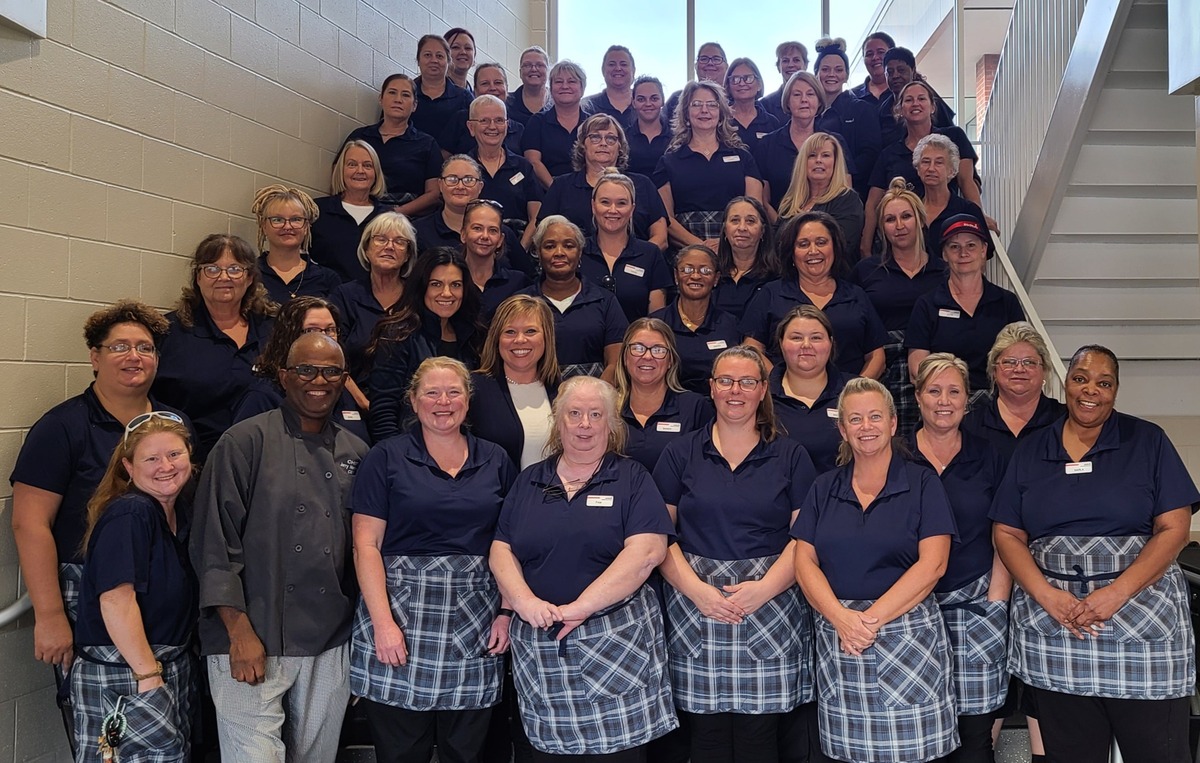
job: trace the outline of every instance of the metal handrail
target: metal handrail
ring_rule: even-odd
[[[0,612],[0,628],[3,628],[15,622],[33,608],[28,592],[6,608]]]

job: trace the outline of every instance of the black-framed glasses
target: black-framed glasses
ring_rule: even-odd
[[[755,390],[762,381],[761,379],[752,377],[744,377],[737,379],[726,376],[720,376],[712,379],[718,389],[724,391],[731,390],[735,384],[743,391],[750,392]]]
[[[452,187],[460,185],[470,189],[480,182],[480,178],[475,176],[446,175],[440,178],[445,184]]]
[[[1019,367],[1029,369],[1039,368],[1043,365],[1039,359],[1031,358],[1003,358],[996,363],[1006,370],[1011,371],[1015,370]]]
[[[267,222],[274,228],[281,229],[286,226],[299,227],[306,225],[310,220],[306,217],[293,217],[271,216],[266,218]]]
[[[308,382],[314,381],[319,376],[330,382],[337,382],[345,375],[346,371],[344,368],[336,366],[320,366],[312,364],[299,364],[294,366],[288,367],[285,370],[296,375],[300,380]]]
[[[145,357],[151,357],[157,354],[157,348],[152,342],[140,342],[136,343],[122,342],[117,342],[109,345],[98,345],[97,349],[103,348],[115,355],[124,355],[134,350],[138,355]]]
[[[751,73],[750,74],[740,75],[734,75],[729,78],[730,83],[735,85],[742,84],[755,84],[759,78],[755,74]]]
[[[661,360],[669,356],[669,348],[664,345],[656,345],[648,346],[642,343],[635,343],[628,344],[627,349],[630,354],[636,357],[643,357],[648,351],[652,358]]]
[[[248,269],[240,265],[232,265],[223,267],[213,264],[201,266],[198,271],[211,280],[218,280],[223,272],[230,280],[238,280],[245,276]]]
[[[697,63],[706,65],[721,64],[725,62],[725,57],[718,55],[700,55],[696,59]]]
[[[329,337],[336,339],[338,335],[338,330],[336,326],[330,326],[325,328],[317,327],[309,327],[302,330],[303,334],[322,333]]]
[[[703,276],[713,276],[717,271],[711,266],[696,266],[689,264],[680,266],[676,268],[678,274],[686,276],[692,275],[698,273]]]
[[[182,417],[174,412],[168,411],[156,411],[158,410],[140,414],[129,421],[125,428],[123,439],[123,444],[127,442],[129,435],[134,431],[147,422],[153,419],[160,419],[173,422],[181,425],[185,425]]]

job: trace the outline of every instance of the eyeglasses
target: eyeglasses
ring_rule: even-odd
[[[729,78],[731,84],[755,84],[757,81],[757,76],[751,73],[752,74],[740,75],[734,75]]]
[[[506,118],[500,117],[495,118],[482,118],[469,120],[483,126],[500,126],[506,124]]]
[[[705,101],[695,100],[690,102],[690,107],[699,110],[717,110],[719,107],[719,103],[714,100],[707,100]]]
[[[467,188],[473,188],[481,179],[475,176],[469,176],[447,175],[440,178],[445,184],[452,187],[460,184]]]
[[[183,425],[185,420],[179,415],[169,411],[153,411],[136,416],[126,425],[122,443],[126,444],[130,434],[142,425],[151,420],[157,418]]]
[[[619,138],[614,135],[604,135],[596,133],[587,135],[587,140],[590,144],[598,146],[599,145],[613,146],[619,144]]]
[[[663,345],[654,345],[650,346],[640,343],[632,343],[627,346],[628,352],[635,357],[643,357],[648,351],[652,358],[660,360],[666,358],[669,354],[669,348]]]
[[[300,380],[308,382],[314,381],[318,376],[322,376],[326,381],[333,382],[337,382],[344,376],[346,372],[344,368],[335,366],[319,366],[311,364],[300,364],[286,368],[287,371],[296,375]]]
[[[408,240],[402,237],[390,238],[384,235],[377,234],[371,236],[370,240],[375,246],[384,247],[390,243],[397,249],[402,250],[406,250],[409,244]]]
[[[470,201],[465,205],[465,211],[468,211],[480,206],[487,206],[501,212],[503,211],[503,205],[498,201],[491,199],[478,198]]]
[[[336,326],[330,326],[325,328],[317,327],[310,327],[302,329],[302,333],[306,334],[321,333],[329,337],[336,339],[338,335],[338,330]]]
[[[102,348],[107,350],[114,355],[122,355],[134,351],[141,356],[149,357],[157,354],[157,350],[154,344],[149,342],[141,342],[134,344],[126,342],[118,342],[110,345],[99,345],[97,349]]]
[[[698,273],[703,276],[711,276],[715,274],[715,269],[710,266],[696,266],[688,264],[680,266],[676,269],[678,274],[686,276]]]
[[[280,229],[286,226],[295,227],[301,227],[307,224],[309,221],[307,217],[291,217],[271,216],[266,218],[268,222],[273,228]]]
[[[1040,360],[1032,358],[1005,358],[998,361],[998,365],[1006,370],[1011,371],[1015,370],[1019,367],[1029,369],[1039,368],[1043,365]]]
[[[223,267],[216,265],[206,265],[199,268],[200,272],[210,279],[215,280],[219,279],[222,273],[232,280],[238,280],[245,276],[248,268],[238,265],[234,265]]]
[[[696,59],[697,63],[706,65],[721,64],[725,62],[725,57],[718,55],[700,55]]]
[[[762,381],[761,379],[750,377],[745,377],[738,379],[726,376],[712,378],[718,390],[727,391],[732,389],[735,383],[743,391],[749,392],[755,390]]]
[[[543,70],[547,68],[547,64],[540,62],[527,62],[525,63],[521,63],[519,68],[526,71],[531,70]]]

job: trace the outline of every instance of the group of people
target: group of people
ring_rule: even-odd
[[[1128,761],[1185,762],[1196,653],[1181,573],[1175,562],[1200,495],[1161,429],[1114,410],[1120,364],[1104,346],[1081,347],[1067,369],[1065,406],[1042,392],[1053,359],[1014,295],[983,277],[993,244],[979,201],[973,151],[908,54],[880,32],[863,43],[869,80],[847,92],[845,43],[823,39],[811,75],[804,45],[784,42],[776,52],[784,86],[768,97],[756,63],[701,45],[694,80],[669,99],[621,45],[605,53],[605,90],[586,98],[583,68],[531,48],[521,56],[521,86],[509,95],[502,66],[475,63],[471,33],[458,29],[418,42],[419,78],[393,74],[381,87],[381,120],[349,135],[332,169],[329,197],[271,184],[254,197],[258,245],[221,233],[200,241],[179,300],[166,316],[130,299],[96,312],[83,328],[95,379],[86,391],[48,411],[28,433],[12,475],[16,545],[35,611],[34,656],[56,667],[77,760],[188,760],[197,710],[211,702],[222,755],[228,760],[333,761],[349,699],[359,699],[380,761],[447,761],[990,761],[997,722],[1017,706],[1039,722],[1047,761],[1103,761],[1114,737]]]

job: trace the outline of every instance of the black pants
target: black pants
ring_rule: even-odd
[[[563,755],[545,753],[535,750],[533,752],[533,763],[551,763],[555,761],[562,761],[566,763],[645,763],[647,759],[646,754],[646,745],[639,746],[618,752],[605,754]]]
[[[485,763],[531,763],[533,750],[525,734],[519,713],[518,702],[512,676],[510,656],[505,655],[505,675],[501,702],[492,709],[492,713],[481,759]]]
[[[366,712],[375,748],[376,760],[380,763],[429,763],[436,743],[439,760],[443,763],[478,763],[493,709],[450,711],[413,711],[365,700]]]
[[[653,740],[647,744],[647,760],[653,763],[689,763],[691,742],[688,715],[677,711],[680,726],[660,737]]]
[[[691,730],[691,763],[779,763],[778,730],[781,714],[763,714],[759,715],[728,713],[709,714],[696,714],[688,713]]]
[[[780,763],[824,763],[830,760],[823,755],[820,746],[817,703],[815,701],[798,706],[791,711],[780,716],[778,726],[778,751]]]
[[[935,763],[994,763],[994,752],[992,740],[992,727],[997,716],[995,712],[978,715],[958,715],[958,728],[961,742],[961,746],[949,755],[936,760]]]
[[[1190,763],[1189,738],[1189,704],[1187,698],[1160,700],[1112,699],[1071,695],[1034,688],[1047,763],[1107,763],[1114,737],[1126,763]]]

